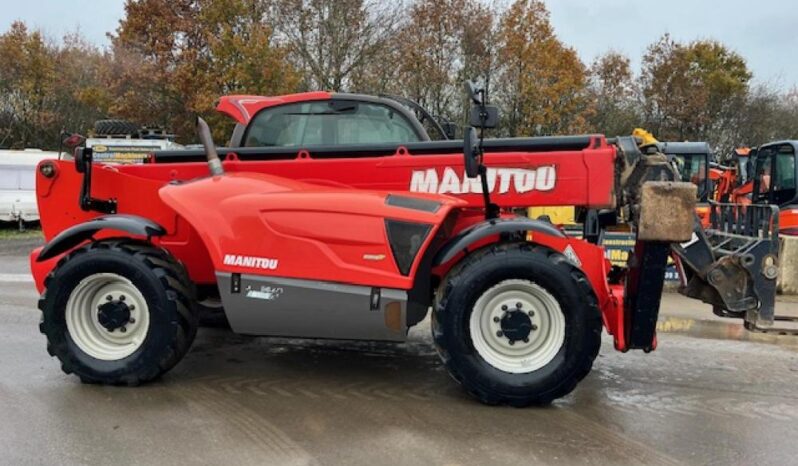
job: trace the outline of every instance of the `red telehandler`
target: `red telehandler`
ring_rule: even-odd
[[[599,350],[602,327],[613,337],[617,351],[656,348],[655,329],[667,258],[674,250],[693,290],[734,317],[744,317],[753,327],[773,325],[770,268],[776,260],[767,218],[759,213],[738,211],[741,229],[704,229],[694,220],[695,185],[678,181],[665,155],[640,153],[633,138],[608,139],[600,135],[503,139],[482,139],[498,118],[496,109],[486,104],[483,90],[468,88],[474,104],[464,139],[432,141],[412,111],[395,99],[321,92],[274,97],[234,96],[222,98],[218,108],[238,121],[228,148],[216,148],[202,119],[197,122],[204,151],[157,152],[141,165],[118,165],[94,162],[91,149],[76,148],[74,160],[48,160],[38,165],[37,192],[46,244],[30,255],[49,352],[60,360],[62,369],[89,383],[135,385],[155,379],[177,364],[189,348],[198,328],[197,302],[219,298],[233,331],[244,334],[317,338],[404,341],[408,328],[421,322],[432,307],[432,335],[443,364],[468,392],[484,403],[522,405],[548,402],[569,393],[588,373]],[[613,209],[633,224],[637,243],[627,271],[611,274],[602,246],[570,237],[547,221],[514,216],[513,209],[537,205],[574,205],[590,209]],[[715,241],[734,237],[735,245]]]

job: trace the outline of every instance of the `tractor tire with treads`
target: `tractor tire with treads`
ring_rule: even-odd
[[[517,406],[548,403],[571,392],[590,371],[599,350],[602,325],[598,302],[586,276],[563,255],[550,249],[527,243],[511,243],[488,246],[467,256],[447,274],[438,290],[432,318],[433,337],[438,354],[451,375],[473,396],[487,404],[506,404]]]
[[[183,266],[164,250],[142,242],[124,239],[96,241],[77,249],[62,258],[45,281],[45,290],[39,301],[42,317],[39,330],[47,337],[49,354],[60,359],[63,372],[77,375],[83,382],[119,385],[137,385],[157,378],[177,364],[188,351],[195,337],[198,325],[193,287]]]
[[[97,120],[94,124],[94,133],[99,136],[136,136],[139,132],[139,126],[134,123],[125,120],[111,119],[106,119],[104,120]]]

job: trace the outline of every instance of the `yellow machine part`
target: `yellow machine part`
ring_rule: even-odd
[[[639,138],[642,142],[639,146],[644,147],[650,145],[656,144],[659,142],[651,133],[646,130],[642,128],[635,128],[633,131],[632,136]]]
[[[544,215],[548,216],[554,225],[576,225],[575,212],[575,208],[572,206],[538,206],[528,208],[527,216],[534,219]]]

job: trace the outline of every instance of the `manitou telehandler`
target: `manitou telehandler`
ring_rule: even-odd
[[[744,317],[750,328],[772,326],[777,258],[767,208],[748,210],[734,206],[716,206],[719,213],[735,210],[736,228],[703,230],[694,220],[695,184],[678,182],[671,166],[662,154],[641,154],[633,138],[608,139],[600,135],[503,139],[482,139],[498,118],[496,109],[485,104],[484,91],[468,87],[474,105],[463,141],[431,141],[412,113],[394,99],[320,92],[273,97],[234,96],[222,98],[218,108],[238,121],[228,148],[216,149],[202,119],[197,124],[204,151],[156,152],[141,165],[97,164],[90,149],[77,147],[73,160],[47,160],[38,166],[37,191],[46,245],[30,255],[49,352],[60,360],[62,369],[89,383],[136,385],[157,378],[175,365],[187,353],[197,330],[197,301],[219,298],[233,331],[244,334],[316,338],[404,341],[408,328],[421,322],[432,307],[432,332],[436,349],[450,374],[481,402],[523,405],[548,402],[569,393],[588,373],[599,350],[602,325],[613,338],[617,351],[656,348],[655,329],[667,258],[673,248],[692,290],[730,316]],[[536,205],[574,205],[594,209],[615,209],[633,224],[637,243],[626,273],[612,275],[602,247],[569,236],[548,222],[513,215],[513,209]]]

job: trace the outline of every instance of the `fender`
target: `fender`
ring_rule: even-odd
[[[71,249],[89,239],[100,230],[113,230],[124,231],[134,235],[151,237],[164,235],[166,231],[163,227],[148,219],[138,216],[121,214],[101,216],[80,224],[75,225],[61,232],[43,247],[36,260],[38,262],[45,261]]]
[[[513,233],[531,231],[537,232],[556,237],[565,238],[565,234],[549,223],[539,220],[520,217],[518,218],[503,218],[482,222],[463,230],[447,242],[436,254],[433,260],[433,267],[441,265],[450,261],[459,253],[466,250],[469,246],[486,237],[504,233]]]

